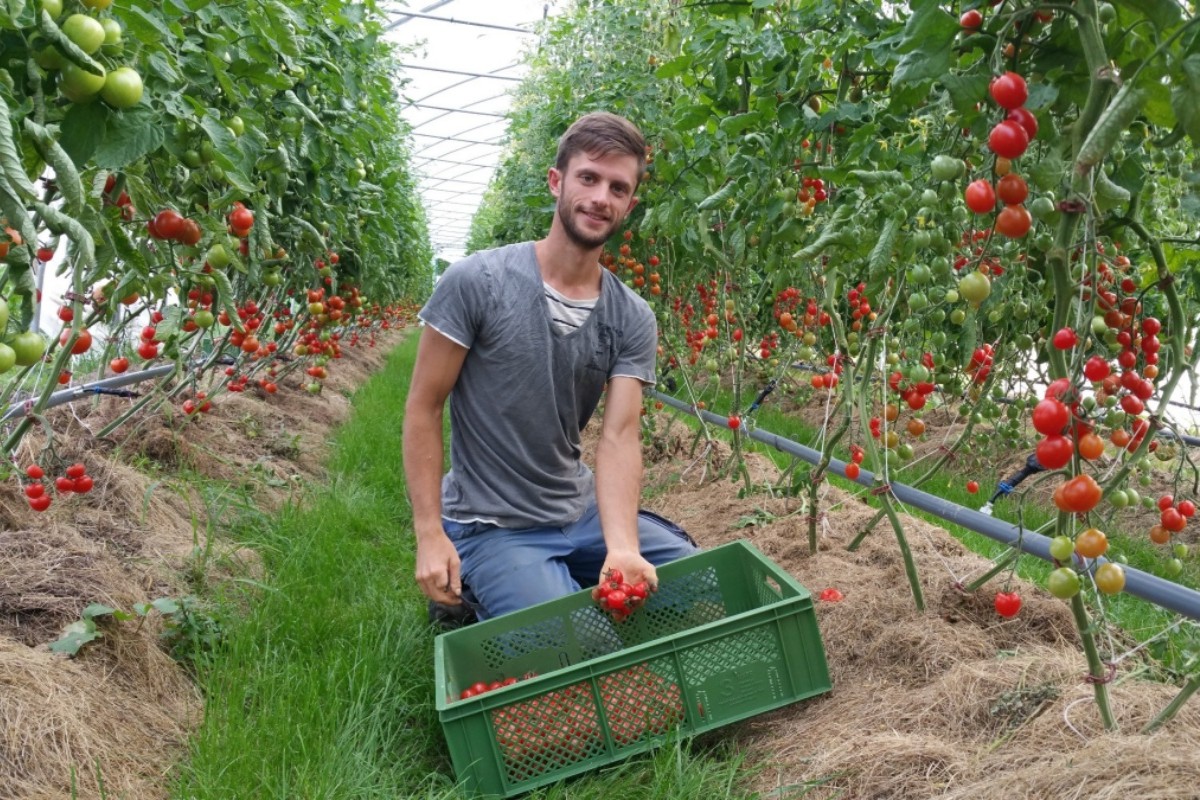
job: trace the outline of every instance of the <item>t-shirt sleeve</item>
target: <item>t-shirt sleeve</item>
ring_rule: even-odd
[[[466,259],[449,266],[440,277],[429,299],[418,315],[419,319],[463,347],[471,348],[479,329],[479,321],[486,297],[486,281],[482,264],[478,259]]]
[[[656,383],[657,325],[653,311],[642,301],[634,308],[632,316],[633,322],[626,331],[621,349],[610,373],[609,377],[633,377],[651,387]]]

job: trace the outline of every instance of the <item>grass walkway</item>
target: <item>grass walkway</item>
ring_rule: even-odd
[[[222,647],[197,667],[205,699],[205,718],[172,787],[176,798],[224,800],[237,797],[340,800],[354,798],[458,798],[434,706],[432,653],[435,633],[426,622],[425,603],[413,580],[413,543],[401,461],[401,419],[417,336],[411,336],[391,354],[387,366],[354,396],[354,417],[337,432],[326,486],[314,486],[302,505],[269,519],[248,519],[232,536],[262,554],[266,574],[261,585],[226,583],[218,600],[225,635]],[[589,800],[625,795],[676,800],[747,797],[735,789],[742,767],[729,739],[706,737],[701,745],[678,744],[526,797]]]

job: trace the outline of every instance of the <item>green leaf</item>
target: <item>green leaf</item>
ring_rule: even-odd
[[[85,619],[91,619],[95,617],[114,614],[116,609],[110,606],[98,603],[92,603],[83,609],[82,616]]]
[[[953,107],[961,113],[968,113],[974,110],[976,105],[987,97],[989,81],[988,76],[983,74],[965,75],[946,74],[942,76],[941,81],[949,93]]]
[[[665,62],[658,67],[655,74],[656,78],[661,79],[671,79],[680,76],[689,70],[694,62],[692,57],[685,54]]]
[[[942,10],[937,3],[927,1],[918,4],[914,2],[914,13],[909,18],[898,51],[904,54],[894,71],[893,80],[894,84],[918,83],[940,77],[950,70],[953,53],[951,45],[960,32],[959,23],[948,13]]]
[[[1200,145],[1200,54],[1191,54],[1183,61],[1181,68],[1174,76],[1174,87],[1171,92],[1171,102],[1177,121],[1196,145]]]
[[[1115,0],[1116,4],[1142,15],[1148,19],[1161,31],[1165,29],[1174,27],[1182,21],[1182,10],[1179,3],[1174,0]]]
[[[102,141],[93,156],[96,166],[107,169],[117,170],[159,149],[165,141],[165,133],[162,116],[147,107],[112,113],[109,117],[107,130]]]
[[[97,629],[95,623],[90,619],[75,621],[68,625],[59,639],[49,645],[49,649],[53,652],[63,653],[69,656],[74,656],[86,644],[98,638],[103,638],[103,633]]]
[[[736,136],[744,130],[757,124],[761,120],[762,116],[759,112],[750,112],[726,117],[722,119],[719,126],[721,131],[731,137]]]
[[[131,3],[122,10],[122,20],[129,29],[140,39],[148,41],[156,41],[162,38],[173,39],[173,34],[164,19],[158,14],[145,10],[138,4]]]
[[[162,597],[151,602],[151,606],[157,610],[162,614],[167,615],[178,613],[180,609],[180,605],[173,599],[168,597]]]

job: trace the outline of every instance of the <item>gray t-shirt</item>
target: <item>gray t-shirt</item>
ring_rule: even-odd
[[[451,468],[442,481],[443,516],[459,522],[483,521],[514,529],[567,524],[579,518],[594,499],[595,490],[592,472],[581,460],[580,433],[596,408],[605,383],[614,376],[631,376],[647,384],[654,384],[657,331],[654,315],[647,303],[607,270],[602,270],[601,295],[584,325],[568,334],[558,332],[550,319],[533,243],[528,242],[476,253],[446,269],[419,318],[439,332],[469,350],[450,398],[451,428]]]

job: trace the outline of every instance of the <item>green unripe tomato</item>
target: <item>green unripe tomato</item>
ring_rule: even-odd
[[[1080,579],[1073,569],[1066,567],[1061,567],[1052,571],[1047,580],[1047,590],[1054,596],[1060,599],[1070,599],[1080,592]]]
[[[245,130],[245,124],[240,116],[235,115],[229,119],[227,125],[236,137],[244,134]]]
[[[36,363],[43,357],[46,347],[46,341],[40,334],[30,331],[24,331],[14,336],[9,345],[15,352],[15,363],[20,366],[29,366]]]
[[[205,309],[200,309],[195,312],[193,320],[197,326],[202,329],[210,328],[215,322],[215,317],[211,310]]]
[[[97,10],[104,10],[108,8],[112,5],[113,0],[81,0],[84,6],[90,9]]]
[[[1170,577],[1178,577],[1183,571],[1183,563],[1181,559],[1177,558],[1172,558],[1167,563],[1165,569],[1166,574]]]
[[[96,52],[103,44],[105,40],[105,32],[101,22],[85,14],[71,14],[60,27],[63,33],[86,53],[91,54]]]
[[[935,157],[931,164],[931,174],[935,181],[950,181],[959,178],[965,171],[965,164],[962,160],[943,154]]]
[[[119,21],[110,17],[100,21],[105,33],[104,45],[111,46],[119,44],[122,39],[122,31]]]
[[[109,72],[105,79],[100,93],[105,102],[116,109],[125,109],[133,107],[141,101],[144,89],[142,79],[137,71],[127,66],[123,66]]]
[[[56,71],[62,69],[68,62],[59,50],[51,44],[38,50],[34,54],[34,59],[37,64],[47,71]]]
[[[953,324],[962,326],[966,319],[966,313],[960,308],[955,308],[950,315],[950,320]]]
[[[205,260],[213,269],[224,270],[231,262],[231,257],[224,245],[218,242],[213,244],[206,253]]]
[[[1061,535],[1053,538],[1049,545],[1049,551],[1051,556],[1060,563],[1068,563],[1072,557],[1074,550],[1074,542],[1069,536]]]
[[[86,103],[92,101],[105,86],[106,75],[95,75],[83,69],[72,63],[67,62],[59,73],[59,90],[63,96],[75,103]]]
[[[195,169],[201,166],[203,163],[199,152],[194,149],[188,149],[182,154],[181,159],[187,168]]]
[[[1178,559],[1182,559],[1187,557],[1189,550],[1188,545],[1185,543],[1179,542],[1173,545],[1173,554]]]
[[[6,300],[0,297],[0,335],[3,335],[7,328],[10,314],[8,305]]]
[[[8,344],[0,343],[0,374],[7,372],[15,366],[17,357],[15,351]]]
[[[52,19],[56,20],[61,16],[63,9],[63,0],[41,0],[40,5],[42,9],[49,13]]]

